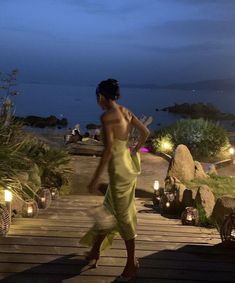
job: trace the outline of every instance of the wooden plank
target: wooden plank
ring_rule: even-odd
[[[44,245],[65,246],[75,246],[77,247],[79,243],[79,238],[67,238],[66,240],[63,238],[40,237],[38,236],[33,237],[29,236],[19,237],[21,236],[9,236],[5,238],[0,238],[0,246],[3,245],[11,244],[24,245]],[[136,248],[138,249],[142,249],[150,247],[151,248],[155,248],[162,247],[169,248],[185,246],[185,243],[179,243],[167,241],[167,242],[157,241],[153,243],[146,241],[139,240],[137,236],[136,241]],[[116,237],[113,242],[113,246],[118,247],[125,245],[122,243],[124,243],[122,239]],[[199,245],[197,244],[193,243],[195,244],[193,245]],[[208,245],[210,244],[205,244]]]
[[[70,232],[76,232],[85,233],[88,229],[87,227],[59,226],[39,226],[23,225],[25,226],[19,225],[11,225],[11,232],[14,234],[18,232],[19,231],[23,231],[27,234],[28,230],[32,231],[57,231],[59,230],[65,232],[65,231]],[[145,235],[165,236],[169,236],[169,232],[172,237],[182,237],[182,236],[194,238],[194,237],[207,238],[219,239],[220,241],[220,237],[218,234],[206,233],[208,234],[202,233],[195,233],[184,231],[171,231],[151,230],[137,229],[137,234],[147,236]]]
[[[111,282],[116,276],[122,272],[126,259],[125,245],[121,238],[117,237],[114,241],[111,249],[102,253],[99,268],[91,270],[84,266],[84,252],[89,249],[79,245],[79,239],[92,224],[93,220],[87,213],[87,209],[92,210],[94,206],[103,203],[104,196],[82,196],[67,196],[52,202],[52,206],[46,210],[41,210],[37,219],[14,219],[11,226],[10,233],[7,238],[0,238],[0,278],[8,275],[9,282],[31,282],[32,277],[38,278],[40,282],[70,282]],[[163,216],[151,209],[151,201],[146,201],[142,199],[137,199],[138,219],[138,236],[136,240],[136,254],[140,258],[141,268],[136,282],[144,283],[159,282],[176,282],[180,283],[199,282],[231,282],[235,275],[235,265],[234,261],[235,251],[219,246],[212,246],[216,243],[220,243],[219,233],[214,229],[207,229],[202,227],[182,226],[180,219],[171,219]]]
[[[139,230],[162,231],[175,231],[179,232],[182,231],[185,233],[192,233],[190,232],[202,234],[201,233],[220,235],[216,229],[210,229],[202,227],[196,226],[183,226],[180,222],[180,224],[173,225],[175,224],[170,225],[170,229],[168,224],[161,224],[157,223],[153,225],[145,225],[145,223],[138,223],[137,227]],[[60,220],[48,220],[36,218],[31,219],[29,218],[15,218],[12,223],[11,227],[14,227],[14,225],[25,226],[32,226],[30,227],[39,226],[51,226],[66,227],[64,226],[73,227],[86,227],[90,227],[92,226],[92,222],[78,222],[74,223],[70,221],[65,221],[61,222]]]
[[[165,236],[159,235],[138,235],[138,240],[149,241],[153,242],[158,241],[166,242],[189,243],[199,243],[203,244],[210,243],[215,244],[220,243],[220,240],[214,238],[210,236],[206,237],[186,237],[181,235],[177,236],[175,236],[170,234]],[[80,237],[84,235],[84,232],[76,231],[64,231],[58,230],[60,231],[39,230],[40,229],[34,230],[17,230],[11,229],[9,233],[9,235],[24,236],[38,236],[45,237],[43,236],[50,237],[58,237],[69,238]]]
[[[72,265],[81,266],[87,263],[82,256],[73,255],[69,255],[65,257],[46,255],[16,254],[1,254],[0,263],[4,263],[15,264],[19,263],[24,264],[48,264],[67,265]],[[221,271],[235,272],[235,265],[234,261],[232,262],[214,261],[204,260],[198,258],[197,260],[193,259],[183,261],[183,269],[198,271],[203,270],[212,271],[218,269]],[[139,258],[140,266],[144,268],[153,268],[157,267],[163,269],[182,269],[182,262],[177,261],[174,259],[149,258],[148,257],[144,258]],[[125,266],[126,258],[118,258],[108,257],[102,256],[99,262],[99,266]]]
[[[40,236],[32,237],[20,237],[10,236],[6,238],[0,238],[0,247],[8,245],[16,245],[20,246],[21,245],[26,246],[24,245],[31,246],[43,246],[64,247],[72,247],[77,248],[82,246],[79,243],[79,238],[67,238],[66,241],[62,238],[38,237]],[[166,242],[162,243],[161,241],[152,243],[147,241],[139,241],[137,237],[136,244],[136,250],[151,250],[156,251],[164,249],[175,249],[185,247],[185,243]],[[124,242],[122,239],[115,238],[113,242],[112,247],[120,249],[125,249]],[[200,244],[196,244],[197,246],[200,245],[201,247],[201,242]],[[228,249],[224,249],[225,251]]]
[[[151,256],[156,254],[161,251],[168,252],[171,254],[183,253],[185,257],[186,253],[187,254],[186,258],[188,258],[188,254],[194,253],[192,254],[199,256],[199,255],[208,257],[217,255],[221,257],[224,255],[226,259],[226,257],[235,256],[235,249],[228,249],[218,248],[213,246],[191,245],[173,244],[167,243],[163,245],[161,243],[157,244],[152,244],[146,245],[141,242],[136,245],[136,250],[138,257]],[[72,246],[68,245],[60,246],[43,245],[17,244],[6,244],[4,245],[0,245],[0,253],[16,253],[49,254],[54,255],[77,254],[81,255],[89,249],[83,246]],[[107,255],[114,257],[119,257],[126,256],[125,246],[123,242],[114,241],[113,248],[109,250],[102,253],[102,254]]]
[[[0,280],[4,278],[6,278],[10,281],[3,281],[6,283],[33,283],[31,282],[38,283],[57,283],[61,282],[66,283],[109,283],[114,282],[115,278],[117,277],[107,276],[85,276],[81,274],[76,276],[77,275],[71,275],[63,274],[65,275],[43,274],[37,274],[36,278],[34,273],[30,273],[19,273],[0,273]],[[156,279],[138,278],[136,282],[141,283],[192,283],[199,282],[199,281],[192,280],[194,281],[184,280],[174,280],[174,281],[166,279],[157,279],[157,282],[156,281]]]
[[[61,265],[55,264],[51,265],[47,264],[37,265],[39,264],[14,264],[2,263],[0,267],[0,273],[7,272],[5,273],[18,272],[28,272],[36,274],[42,274],[46,273],[51,274],[62,274],[77,275],[82,272],[84,276],[91,274],[97,276],[117,276],[122,273],[123,267],[115,266],[101,266],[96,269],[91,269],[87,268],[87,266],[69,265],[64,264],[62,269]],[[200,280],[208,282],[215,281],[219,281],[223,280],[229,282],[234,282],[235,272],[226,271],[226,272],[215,270],[210,271],[206,270],[200,270],[200,272],[192,270],[188,270],[183,268],[179,269],[171,269],[169,268],[161,269],[156,266],[155,268],[149,268],[141,267],[138,273],[138,277],[143,278],[161,278],[165,279]]]

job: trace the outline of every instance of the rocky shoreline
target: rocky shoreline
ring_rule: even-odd
[[[22,122],[25,126],[36,127],[40,128],[51,127],[57,127],[61,128],[63,127],[67,127],[68,123],[68,121],[66,118],[58,119],[56,116],[52,115],[51,115],[47,117],[42,117],[31,115],[30,116],[22,117],[15,116],[14,118],[16,122],[17,121]]]

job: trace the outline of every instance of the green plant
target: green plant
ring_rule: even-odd
[[[202,185],[206,185],[210,187],[212,190],[216,198],[220,197],[224,195],[230,195],[235,196],[235,177],[221,176],[213,174],[211,174],[209,178],[201,179],[194,179],[193,181],[187,182],[185,183],[187,187],[188,187],[195,190],[200,186]]]
[[[188,119],[183,119],[170,126],[158,132],[156,132],[152,140],[154,150],[158,151],[159,149],[158,145],[161,139],[166,138],[172,141],[174,145],[173,150],[177,145],[182,144],[186,145],[189,149],[194,158],[200,159],[213,157],[220,153],[225,151],[229,148],[230,144],[225,130],[218,125],[203,119],[194,119],[196,120]]]
[[[18,72],[18,70],[17,69],[13,69],[10,74],[4,74],[0,72],[0,89],[3,94],[0,98],[1,98],[2,102],[2,106],[1,108],[0,115],[4,120],[3,126],[7,126],[10,124],[12,116],[13,108],[14,105],[11,99],[11,96],[14,96],[20,94],[18,93],[20,92],[15,89]]]
[[[24,141],[24,144],[22,144],[21,151],[25,153],[35,164],[37,164],[40,170],[40,174],[43,185],[50,187],[52,186],[59,187],[66,182],[66,177],[65,179],[66,174],[71,172],[68,165],[70,160],[69,154],[65,151],[61,149],[52,148],[46,144],[35,137],[30,137]]]

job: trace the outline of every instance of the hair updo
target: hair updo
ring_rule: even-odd
[[[96,94],[97,96],[100,94],[104,96],[107,99],[115,100],[119,99],[120,95],[120,92],[119,83],[117,80],[113,79],[106,79],[108,80],[101,81],[97,87],[96,90]]]

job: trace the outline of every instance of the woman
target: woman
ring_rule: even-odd
[[[108,163],[109,180],[109,184],[104,201],[103,206],[107,216],[111,214],[116,221],[110,221],[108,227],[100,227],[97,223],[84,235],[80,241],[81,244],[92,246],[87,258],[89,260],[94,260],[96,266],[100,255],[100,251],[111,245],[114,236],[119,233],[125,242],[127,253],[127,261],[123,273],[119,276],[118,281],[126,282],[136,275],[139,264],[135,256],[136,218],[136,210],[134,200],[137,174],[140,174],[140,166],[139,151],[141,147],[145,142],[149,134],[149,130],[136,118],[136,116],[127,109],[116,102],[120,96],[118,80],[109,79],[100,83],[96,89],[97,101],[104,111],[101,117],[102,126],[103,128],[105,149],[92,179],[88,187],[90,193],[94,192],[97,188],[98,182],[106,164]],[[130,151],[128,147],[128,137],[130,132],[133,127],[137,128],[141,136],[132,153]]]

